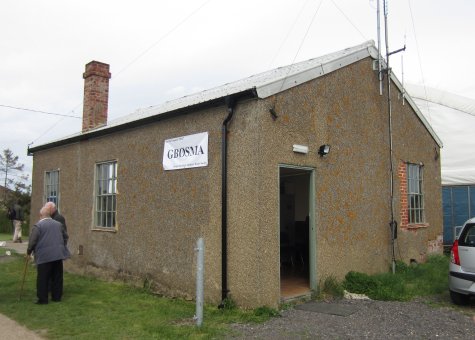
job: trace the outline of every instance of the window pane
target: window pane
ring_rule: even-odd
[[[102,227],[115,227],[116,215],[116,194],[117,180],[116,176],[117,172],[117,167],[116,162],[105,163],[97,164],[96,171],[97,186],[96,195],[96,225]]]
[[[407,164],[407,179],[408,205],[409,223],[422,223],[424,220],[424,211],[423,192],[422,169],[420,165],[412,164]]]
[[[44,191],[44,199],[45,203],[50,201],[55,203],[59,209],[59,173],[58,169],[53,171],[49,171],[45,172]]]

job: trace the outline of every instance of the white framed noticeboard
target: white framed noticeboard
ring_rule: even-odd
[[[188,168],[203,167],[208,166],[208,132],[205,132],[196,134],[168,139],[164,141],[163,164],[164,170],[175,170]]]

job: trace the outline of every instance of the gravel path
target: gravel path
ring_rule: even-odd
[[[331,315],[322,313],[291,309],[282,312],[282,316],[274,318],[263,324],[233,324],[234,335],[230,338],[237,339],[377,339],[475,339],[475,306],[467,307],[464,313],[449,307],[435,307],[422,302],[395,302],[348,300],[341,300],[333,303],[346,305],[350,308],[357,309],[354,313],[348,316]]]

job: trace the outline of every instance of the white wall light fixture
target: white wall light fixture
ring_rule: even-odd
[[[293,147],[293,152],[297,153],[306,154],[308,153],[308,146],[294,144]]]

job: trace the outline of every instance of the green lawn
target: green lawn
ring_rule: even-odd
[[[12,239],[12,236],[8,234],[6,234],[0,233],[0,242],[10,240]],[[0,247],[0,256],[5,256],[7,249],[3,248],[5,247]]]
[[[7,257],[0,253],[0,312],[50,339],[155,339],[174,339],[178,338],[195,339],[219,338],[231,332],[228,324],[243,322],[262,322],[279,313],[265,306],[248,312],[233,307],[232,300],[227,304],[228,308],[222,309],[209,305],[205,307],[203,328],[196,327],[193,318],[195,311],[195,303],[179,299],[173,299],[156,296],[146,289],[135,288],[125,284],[101,281],[96,279],[65,273],[64,297],[62,302],[45,305],[35,305],[36,295],[35,287],[36,269],[29,263],[21,301],[19,296],[25,261],[24,257],[14,254],[6,261],[1,261]],[[449,302],[447,277],[448,256],[431,256],[426,263],[415,266],[408,266],[398,262],[396,275],[389,273],[372,275],[350,272],[343,282],[328,279],[319,289],[321,296],[341,296],[344,288],[353,292],[364,293],[377,300],[395,300],[404,301],[422,297],[429,302],[436,301],[448,307],[453,305]],[[465,313],[468,309],[459,309]],[[468,306],[469,314],[472,307]]]
[[[244,311],[237,309],[219,309],[215,306],[205,306],[204,321],[202,328],[196,327],[193,317],[195,313],[195,303],[178,299],[170,299],[157,296],[145,289],[136,288],[120,283],[112,283],[65,273],[64,278],[64,294],[63,301],[59,303],[51,302],[47,305],[35,305],[36,297],[35,285],[36,269],[29,263],[21,301],[19,298],[25,260],[20,256],[13,256],[13,261],[0,261],[0,312],[50,339],[150,339],[154,338],[167,339],[185,338],[192,339],[205,339],[218,337],[224,334],[229,334],[228,324],[234,322],[260,322],[267,319],[276,312],[265,307],[251,311]]]
[[[13,235],[8,234],[4,233],[0,233],[0,241],[3,241],[12,240]]]

